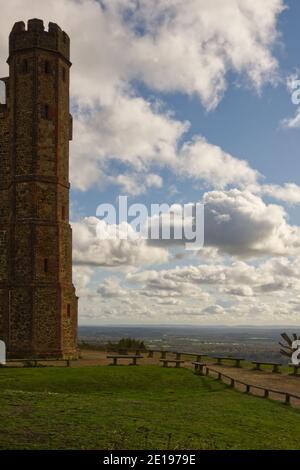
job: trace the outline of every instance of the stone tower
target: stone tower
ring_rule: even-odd
[[[23,22],[15,23],[9,38],[9,77],[3,78],[6,88],[6,103],[0,105],[0,338],[5,341],[9,357],[23,358],[36,357],[76,357],[77,321],[77,299],[72,281],[72,235],[69,223],[69,142],[72,136],[72,119],[69,113],[69,72],[71,64],[69,60],[70,38],[55,23],[49,23],[49,30],[45,30],[42,20],[30,19],[26,28]]]

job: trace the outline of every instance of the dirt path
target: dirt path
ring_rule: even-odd
[[[270,389],[286,392],[292,394],[300,395],[300,377],[291,376],[285,373],[276,374],[268,371],[256,371],[244,368],[237,368],[224,365],[221,366],[211,363],[209,364],[214,370],[222,372],[233,378],[254,386],[256,385]],[[111,364],[112,361],[106,357],[108,353],[104,351],[86,350],[81,350],[80,355],[80,359],[71,362],[71,367],[104,366]],[[138,362],[143,365],[159,365],[160,354],[155,353],[153,358],[148,358],[148,353],[143,353],[143,358]],[[270,398],[282,401],[284,398],[274,394],[270,394]],[[184,366],[191,369],[194,367],[191,363],[192,359],[187,360]],[[258,390],[253,389],[252,393],[258,396],[262,396],[263,392]],[[242,391],[246,390],[244,386],[237,384],[236,388]],[[300,400],[293,400],[293,405],[300,407]],[[119,363],[125,365],[129,363],[129,360],[119,360]],[[64,363],[56,363],[59,365],[64,365]],[[173,354],[167,357],[173,358]],[[54,362],[50,364],[56,365]]]

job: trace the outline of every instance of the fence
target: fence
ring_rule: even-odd
[[[295,394],[283,391],[273,389],[253,384],[247,383],[241,380],[230,376],[214,369],[206,365],[202,367],[201,373],[203,373],[203,369],[205,369],[205,375],[208,376],[212,373],[217,375],[217,380],[221,380],[232,388],[235,388],[237,384],[244,386],[246,393],[251,393],[251,390],[259,390],[263,391],[263,395],[260,396],[264,398],[269,398],[270,394],[283,396],[285,404],[290,405],[292,400],[300,400],[300,396]],[[229,380],[229,383],[228,383],[224,380]]]

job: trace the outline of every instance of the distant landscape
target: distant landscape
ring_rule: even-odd
[[[300,332],[300,327],[289,328],[279,327],[274,328],[268,327],[216,327],[174,326],[125,326],[121,327],[113,326],[81,326],[79,329],[79,340],[93,344],[104,344],[110,341],[117,341],[121,338],[128,337],[139,339],[144,341],[147,347],[155,349],[167,349],[191,352],[199,352],[212,354],[229,355],[238,355],[243,357],[247,360],[278,361],[284,363],[289,362],[280,353],[280,347],[278,343],[280,340],[280,334],[285,330],[287,333]]]

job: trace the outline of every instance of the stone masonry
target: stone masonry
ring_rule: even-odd
[[[0,104],[0,339],[5,341],[9,357],[20,358],[40,357],[55,358],[71,358],[77,356],[77,299],[72,281],[72,234],[69,222],[69,141],[72,137],[72,118],[69,112],[69,98],[70,44],[69,37],[55,23],[50,23],[46,32],[42,20],[30,19],[26,27],[22,21],[14,25],[9,38],[9,77],[2,79],[6,88],[6,104]]]

